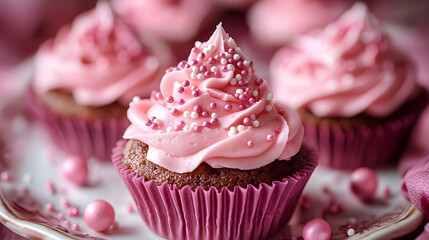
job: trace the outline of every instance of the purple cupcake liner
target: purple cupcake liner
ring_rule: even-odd
[[[426,96],[422,96],[422,101],[419,102],[410,113],[389,121],[383,125],[378,125],[370,127],[366,126],[356,126],[349,129],[344,129],[340,127],[331,127],[308,122],[304,122],[305,132],[304,142],[310,146],[315,148],[319,157],[319,164],[337,169],[352,170],[361,167],[378,168],[387,166],[387,165],[396,163],[403,149],[407,139],[420,114],[426,104]]]
[[[281,181],[274,181],[271,186],[263,183],[257,188],[249,184],[247,188],[236,186],[232,192],[225,187],[219,191],[213,186],[208,191],[199,186],[193,191],[188,185],[179,190],[175,185],[165,183],[159,186],[153,181],[146,181],[122,163],[122,151],[126,141],[121,140],[113,150],[112,160],[118,172],[130,191],[142,217],[150,229],[159,235],[168,239],[264,239],[277,232],[280,226],[285,226],[290,219],[293,213],[300,195],[317,164],[315,159],[306,167]]]
[[[43,104],[37,98],[32,90],[28,91],[27,104],[31,112],[47,131],[53,143],[62,150],[70,154],[77,154],[86,158],[92,157],[100,161],[110,161],[113,148],[118,140],[122,138],[124,132],[130,123],[126,117],[119,119],[112,118],[110,119],[95,119],[87,120],[74,117],[62,116],[53,112]]]

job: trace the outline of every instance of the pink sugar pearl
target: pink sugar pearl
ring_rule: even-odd
[[[107,202],[103,200],[96,200],[94,201],[93,201],[87,205],[84,211],[84,218],[87,225],[92,229],[99,232],[107,230],[114,222],[115,217],[115,213],[113,207]]]
[[[65,159],[61,166],[61,172],[62,176],[72,183],[77,185],[82,186],[86,185],[88,178],[88,168],[87,161],[83,158],[79,156],[76,155],[72,155]]]
[[[320,218],[316,218],[310,221],[305,225],[302,233],[304,240],[329,240],[331,237],[331,229],[329,224],[324,220]]]
[[[373,199],[375,195],[377,189],[378,183],[378,181],[376,173],[372,170],[368,168],[364,167],[356,169],[351,175],[350,178],[350,187],[353,193],[359,198],[364,201],[368,201]]]

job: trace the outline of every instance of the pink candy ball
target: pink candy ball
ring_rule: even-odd
[[[87,225],[92,229],[99,232],[107,230],[111,226],[113,225],[115,217],[115,213],[113,207],[107,202],[103,200],[95,200],[87,205],[84,211],[84,218]]]
[[[350,178],[350,187],[353,193],[359,198],[364,201],[368,201],[373,199],[375,195],[377,189],[378,183],[378,181],[376,173],[372,170],[368,168],[364,167],[356,169],[351,175]]]
[[[305,225],[302,233],[304,240],[329,240],[331,237],[331,232],[332,232],[329,224],[324,220],[320,218],[316,218],[310,221]]]
[[[88,178],[88,167],[86,159],[76,155],[72,155],[65,159],[61,167],[61,174],[69,181],[74,184],[81,186],[86,185]]]

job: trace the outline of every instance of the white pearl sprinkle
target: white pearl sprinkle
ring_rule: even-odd
[[[268,112],[270,112],[273,108],[274,107],[270,104],[269,104],[265,106],[265,110]]]
[[[231,58],[232,56],[232,55],[226,52],[225,53],[225,57],[227,58]]]
[[[232,78],[230,82],[230,84],[234,86],[235,85],[237,84],[237,79],[233,78]]]
[[[197,76],[198,79],[200,80],[204,79],[204,75],[201,73],[200,72]]]
[[[198,72],[198,67],[194,66],[192,68],[192,72],[196,72],[194,73]]]
[[[213,112],[211,115],[211,118],[216,118],[217,116],[217,114]]]
[[[183,115],[185,118],[189,118],[191,114],[189,111],[185,111],[183,114]]]
[[[237,61],[240,59],[240,55],[238,54],[234,54],[233,58],[236,62]]]
[[[228,136],[233,136],[237,134],[236,129],[235,127],[231,127],[229,131],[228,132]]]
[[[187,126],[187,125],[183,127],[183,131],[187,132],[191,130],[189,126]]]
[[[256,97],[258,96],[259,92],[256,90],[253,91],[253,96]]]
[[[238,125],[237,128],[238,131],[241,132],[245,130],[245,129],[244,125]]]
[[[217,72],[218,70],[219,69],[215,66],[212,66],[211,68],[211,72]]]
[[[191,118],[194,119],[198,118],[198,113],[196,112],[192,112],[190,115]]]
[[[195,43],[195,47],[199,48],[201,46],[201,42],[200,41],[196,41]]]
[[[236,74],[235,78],[238,80],[242,80],[242,75],[240,74]]]
[[[169,132],[169,133],[174,131],[174,128],[170,126],[168,128],[167,126],[167,130],[166,128],[167,132]]]
[[[220,60],[220,62],[222,65],[226,65],[227,63],[227,59],[223,58]]]
[[[266,97],[267,102],[268,101],[272,101],[273,99],[273,94],[272,93],[268,93]]]
[[[235,69],[234,65],[230,64],[227,65],[228,70],[233,71],[235,71]]]
[[[211,44],[208,46],[208,49],[213,50],[216,48],[215,45]]]
[[[157,125],[161,124],[161,121],[159,119],[155,119],[154,118],[153,123],[159,124]]]
[[[134,96],[132,100],[133,103],[136,103],[142,99],[138,96]]]
[[[251,114],[250,117],[253,121],[254,120],[256,119],[256,116],[253,114]]]
[[[193,121],[190,125],[191,130],[192,129],[198,126],[198,123],[194,122]]]
[[[243,64],[245,67],[249,67],[250,65],[250,61],[244,61]]]
[[[256,121],[253,121],[252,125],[255,127],[259,127],[259,123],[260,124],[258,120],[254,120]]]
[[[244,93],[243,89],[236,89],[236,93],[243,94]]]
[[[355,231],[353,228],[351,228],[347,230],[347,235],[350,237],[354,235],[355,235],[356,232]]]
[[[162,130],[158,130],[157,133],[157,135],[161,135],[162,134]]]
[[[129,107],[131,107],[135,104],[132,102],[131,102],[129,103]]]
[[[204,54],[208,55],[211,51],[210,49],[206,48],[204,48],[203,51]]]
[[[190,75],[191,78],[194,79],[198,76],[197,75],[195,72],[192,72]]]

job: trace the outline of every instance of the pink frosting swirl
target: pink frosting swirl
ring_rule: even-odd
[[[220,24],[210,39],[204,43],[197,42],[190,54],[188,61],[181,61],[176,68],[172,68],[162,79],[159,92],[154,93],[151,100],[134,100],[128,111],[128,117],[132,124],[125,132],[124,138],[143,141],[150,146],[147,157],[151,161],[172,171],[181,173],[194,171],[203,161],[215,168],[254,169],[268,164],[276,159],[284,160],[288,159],[299,151],[303,135],[303,128],[298,113],[273,101],[273,96],[270,92],[266,81],[258,78],[254,73],[252,61],[247,60],[232,38],[227,35]]]
[[[271,63],[270,70],[276,95],[281,101],[294,108],[306,108],[319,117],[333,116],[342,117],[349,117],[364,113],[377,117],[388,116],[413,95],[417,89],[415,69],[404,57],[392,48],[388,38],[379,29],[376,21],[363,3],[357,3],[337,21],[331,24],[324,29],[298,39],[294,49],[285,48],[276,53]]]
[[[127,22],[129,24],[135,28],[137,32],[149,32],[171,42],[186,42],[192,39],[198,32],[203,23],[208,17],[212,13],[213,9],[211,1],[191,0],[145,0],[141,1],[129,0],[114,0],[113,5],[115,9]]]
[[[40,48],[35,57],[35,66],[34,85],[35,91],[41,93],[55,89],[63,89],[71,92],[78,104],[90,106],[102,106],[117,101],[126,106],[133,96],[150,96],[151,91],[156,88],[165,70],[171,61],[171,55],[168,49],[154,41],[142,42],[132,33],[124,22],[114,14],[107,2],[101,1],[94,10],[86,13],[76,18],[72,25],[63,28],[59,33],[56,38],[48,41]]]

